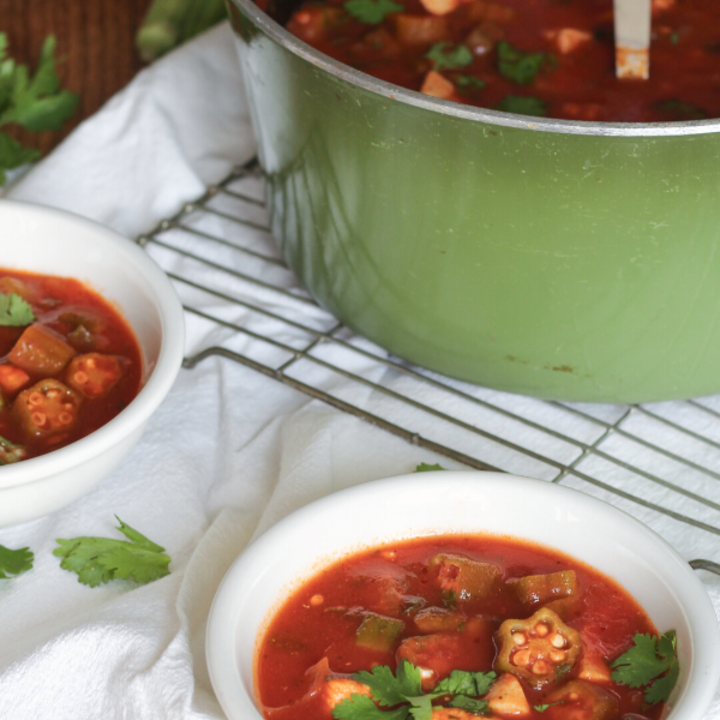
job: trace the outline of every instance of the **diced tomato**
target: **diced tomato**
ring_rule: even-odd
[[[49,442],[61,440],[76,424],[82,399],[77,393],[56,379],[46,379],[21,392],[15,400],[13,408],[27,436]]]
[[[7,395],[13,395],[30,381],[30,376],[23,370],[12,365],[0,365],[0,389]]]
[[[59,334],[45,326],[36,323],[26,328],[9,354],[8,359],[11,363],[31,374],[44,376],[55,375],[62,371],[76,352]]]
[[[87,398],[91,399],[104,397],[116,384],[122,375],[122,367],[119,359],[115,356],[96,353],[89,353],[74,357],[68,365],[65,376],[67,384]]]

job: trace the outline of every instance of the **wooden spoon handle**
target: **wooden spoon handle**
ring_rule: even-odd
[[[614,18],[616,77],[623,79],[647,79],[649,75],[649,53],[651,18],[651,0],[613,0]]]

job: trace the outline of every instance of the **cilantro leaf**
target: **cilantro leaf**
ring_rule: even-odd
[[[14,293],[0,293],[0,326],[12,326],[19,327],[31,324],[35,319],[31,306],[21,297]]]
[[[411,696],[406,698],[411,706],[409,712],[413,719],[414,720],[431,720],[432,710],[432,701],[433,695],[419,695],[417,696]]]
[[[423,462],[416,466],[415,472],[438,471],[446,470],[438,464],[431,465]]]
[[[389,13],[396,12],[401,12],[405,9],[404,5],[388,0],[348,0],[343,5],[348,14],[360,22],[367,24],[378,24],[382,22]]]
[[[484,714],[488,709],[489,705],[488,701],[469,697],[462,695],[456,695],[448,704],[452,707],[463,709],[474,714]]]
[[[472,64],[473,58],[471,51],[464,45],[458,45],[452,51],[450,48],[452,44],[448,42],[441,42],[433,44],[424,57],[433,61],[435,71],[458,69]]]
[[[455,81],[456,87],[462,92],[468,92],[481,89],[485,87],[485,83],[476,76],[461,74],[456,76]]]
[[[6,33],[0,33],[0,126],[13,123],[35,132],[60,129],[65,120],[74,113],[78,103],[79,95],[60,89],[60,81],[55,71],[55,37],[49,36],[43,44],[35,74],[31,76],[27,66],[17,63],[7,56],[8,42]],[[40,155],[39,151],[24,146],[5,133],[0,133],[0,185],[4,184],[6,177],[5,170],[12,169],[37,159]]]
[[[17,576],[29,570],[33,567],[34,555],[32,551],[27,547],[15,550],[10,549],[4,546],[0,545],[0,579],[7,579],[12,576]]]
[[[421,695],[421,678],[419,669],[404,659],[398,666],[395,675],[388,666],[374,666],[371,672],[363,671],[353,674],[354,679],[367,685],[370,689],[374,699],[381,705],[390,707],[406,701],[406,697]]]
[[[645,694],[646,701],[653,704],[667,700],[677,680],[679,673],[679,666],[676,649],[676,633],[672,630],[657,638],[648,634],[636,634],[633,639],[634,645],[610,665],[614,668],[612,680],[635,689],[646,685]]]
[[[458,695],[481,696],[488,692],[491,686],[497,677],[495,672],[472,672],[468,671],[454,670],[448,677],[438,683],[433,692],[435,694],[454,694]]]
[[[366,695],[354,694],[335,706],[332,710],[332,716],[337,720],[405,720],[408,715],[408,709],[406,706],[390,711],[382,710],[376,706],[371,697]]]
[[[506,112],[528,115],[539,116],[545,116],[547,113],[547,106],[545,102],[538,98],[531,96],[506,95],[494,108]]]
[[[0,186],[4,184],[6,177],[5,170],[10,170],[34,161],[40,157],[40,151],[35,149],[26,147],[6,133],[0,131]]]
[[[498,70],[502,76],[517,84],[524,85],[531,84],[545,61],[550,59],[555,60],[554,56],[544,53],[526,53],[514,47],[506,41],[500,41],[498,45]]]
[[[134,580],[137,584],[146,584],[169,574],[170,557],[163,552],[164,549],[118,519],[120,525],[119,530],[129,538],[131,542],[107,538],[85,536],[72,539],[56,539],[59,546],[52,553],[64,559],[60,563],[62,568],[77,574],[79,582],[93,587],[114,579]]]

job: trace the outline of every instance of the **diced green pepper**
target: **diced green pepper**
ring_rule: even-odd
[[[500,578],[500,571],[494,564],[481,562],[460,555],[440,553],[429,560],[428,567],[436,575],[443,592],[452,593],[455,600],[460,601],[476,600],[488,597],[495,589]]]
[[[461,630],[467,619],[464,614],[457,612],[452,612],[442,608],[434,607],[429,607],[421,610],[415,615],[414,620],[416,627],[423,633],[433,633],[446,631]]]
[[[22,460],[27,457],[27,451],[23,446],[15,444],[0,436],[0,465],[11,464]]]
[[[539,689],[558,680],[572,668],[577,660],[581,649],[582,643],[579,633],[565,624],[556,613],[546,608],[541,608],[528,619],[508,619],[502,623],[498,632],[500,647],[496,660],[496,670],[503,672],[509,672],[526,681],[534,688]]]
[[[578,590],[577,576],[574,570],[568,570],[549,574],[530,575],[508,582],[514,588],[518,598],[521,602],[529,604],[544,604],[553,600],[577,594]]]
[[[582,720],[607,720],[616,715],[618,707],[616,701],[611,695],[596,684],[577,679],[569,681],[561,687],[553,691],[547,698],[547,702],[553,706],[548,709],[548,720],[552,720],[555,716],[559,718],[564,717],[582,718]]]
[[[392,652],[397,637],[404,628],[404,623],[400,620],[379,615],[372,613],[367,613],[356,632],[356,645],[374,650]]]

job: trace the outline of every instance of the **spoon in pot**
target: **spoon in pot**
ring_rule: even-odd
[[[615,53],[616,77],[620,79],[647,79],[649,75],[649,53],[651,18],[651,0],[613,0],[614,18]]]

